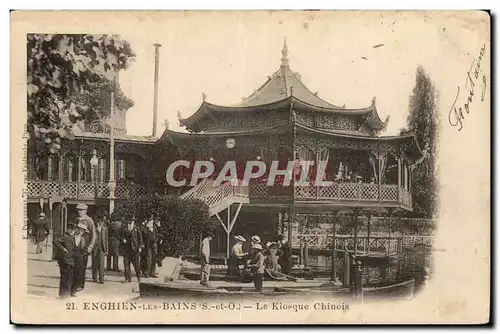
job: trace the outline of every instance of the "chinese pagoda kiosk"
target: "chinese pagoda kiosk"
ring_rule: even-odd
[[[412,210],[411,185],[412,166],[422,155],[414,135],[410,133],[397,136],[378,136],[388,125],[388,118],[384,121],[379,118],[374,98],[366,108],[350,109],[330,104],[308,89],[302,81],[298,73],[292,71],[289,63],[286,39],[282,51],[281,65],[259,89],[236,105],[223,106],[207,102],[204,93],[202,103],[196,112],[187,118],[179,117],[180,124],[189,131],[184,133],[166,130],[156,144],[162,155],[163,176],[171,162],[182,159],[193,162],[197,160],[212,161],[219,172],[227,161],[236,161],[238,179],[242,179],[246,161],[263,161],[269,167],[262,177],[252,180],[248,186],[234,185],[228,182],[217,187],[210,186],[213,180],[205,179],[188,191],[170,188],[166,192],[182,192],[182,198],[202,198],[208,205],[212,214],[217,217],[224,232],[216,237],[222,249],[229,251],[230,236],[240,234],[248,238],[254,234],[259,234],[264,241],[273,240],[277,234],[286,230],[289,240],[294,243],[293,226],[297,215],[308,215],[350,213],[354,218],[374,214],[384,215]],[[313,161],[317,162],[308,170],[308,180],[314,180],[317,166],[326,164],[324,181],[331,181],[329,185],[318,185],[312,181],[309,185],[297,184],[294,177],[290,186],[283,185],[279,175],[272,186],[267,185],[269,168],[272,161],[279,161],[279,169],[286,169],[289,161]],[[180,166],[176,178],[189,180],[192,171]]]

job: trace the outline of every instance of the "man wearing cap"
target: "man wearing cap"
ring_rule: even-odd
[[[78,204],[76,208],[78,213],[77,222],[78,224],[83,223],[86,227],[86,231],[83,237],[85,240],[86,250],[83,252],[81,266],[80,270],[83,271],[78,275],[79,281],[77,285],[77,291],[83,290],[85,286],[85,278],[89,255],[92,254],[92,250],[94,246],[96,238],[96,234],[95,225],[93,219],[87,215],[87,211],[88,207],[84,204]]]
[[[43,243],[46,239],[49,234],[50,230],[50,226],[49,222],[46,218],[46,214],[42,212],[37,219],[33,222],[33,226],[36,246],[36,253],[40,255],[43,251]]]
[[[249,267],[252,271],[252,275],[255,288],[255,291],[260,292],[262,291],[263,279],[265,267],[264,265],[265,257],[262,252],[264,247],[259,243],[255,243],[250,250],[251,254],[251,258],[249,263]]]
[[[100,284],[104,284],[104,261],[105,257],[108,253],[109,249],[108,242],[108,229],[105,223],[106,218],[104,214],[97,217],[96,234],[96,241],[93,249],[92,250],[92,275],[93,281]]]
[[[121,235],[122,239],[124,252],[123,256],[124,266],[124,271],[125,279],[124,283],[131,282],[131,263],[134,268],[138,281],[140,281],[140,277],[139,256],[142,250],[143,246],[143,241],[141,232],[138,226],[135,224],[137,219],[134,214],[129,220],[128,224],[123,227]]]
[[[74,296],[75,291],[73,287],[74,283],[75,252],[76,250],[75,239],[74,237],[77,226],[71,224],[68,224],[66,232],[60,237],[54,240],[53,242],[55,257],[58,263],[60,269],[59,292],[59,297],[62,299],[66,299],[70,294]]]
[[[210,274],[210,242],[214,236],[212,232],[208,231],[209,232],[206,232],[201,245],[201,260],[200,258],[201,266],[201,276],[200,283],[203,285],[208,286]]]
[[[239,234],[235,238],[236,243],[233,245],[230,256],[228,260],[228,276],[240,276],[239,267],[240,262],[244,260],[244,257],[248,254],[243,251],[243,243],[247,240]]]
[[[120,242],[121,238],[120,235],[122,227],[121,217],[115,212],[112,212],[110,219],[110,223],[108,227],[108,244],[107,269],[109,271],[120,272],[118,263]]]

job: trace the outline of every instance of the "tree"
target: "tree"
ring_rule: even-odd
[[[78,121],[109,115],[109,105],[103,101],[110,98],[108,94],[115,87],[111,81],[112,73],[125,69],[135,57],[129,44],[116,35],[50,34],[28,34],[27,39],[27,92],[28,132],[29,138],[42,143],[42,145],[36,144],[38,149],[56,153],[60,147],[62,138],[71,138],[72,125]],[[117,87],[117,104],[130,102]]]
[[[136,216],[138,223],[148,219],[152,215],[157,216],[161,223],[160,233],[163,241],[160,252],[163,256],[173,256],[186,253],[193,250],[199,241],[200,234],[208,230],[213,230],[214,226],[214,221],[210,219],[207,205],[203,202],[199,200],[187,199],[180,199],[179,197],[154,195],[137,199],[130,200],[117,206],[115,212],[126,219],[132,215]]]
[[[424,218],[433,218],[437,208],[437,196],[438,186],[437,173],[435,161],[436,161],[438,126],[438,94],[432,81],[422,66],[418,66],[416,73],[416,79],[415,86],[409,99],[409,115],[407,119],[408,130],[402,131],[410,131],[415,133],[419,145],[423,152],[423,158],[417,161],[413,174],[412,191],[415,215]]]

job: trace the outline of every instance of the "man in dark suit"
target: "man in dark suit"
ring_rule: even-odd
[[[104,259],[108,252],[108,230],[105,224],[105,214],[97,218],[96,233],[96,240],[94,246],[92,250],[92,272],[93,282],[97,282],[100,284],[104,284]],[[97,280],[97,276],[99,277],[99,281]]]
[[[109,250],[107,258],[107,270],[109,271],[120,272],[119,267],[118,261],[120,244],[121,237],[120,236],[122,228],[122,219],[117,213],[113,212],[111,215],[110,223],[108,227],[108,232]]]
[[[73,255],[75,248],[75,244],[74,235],[76,226],[72,224],[68,224],[66,232],[60,237],[54,240],[53,243],[55,254],[55,258],[57,261],[60,269],[59,292],[59,297],[62,299],[67,299],[72,292],[73,280],[74,279],[73,274],[75,263]]]
[[[65,299],[70,295],[75,298],[76,295],[77,285],[80,281],[82,259],[82,255],[86,250],[86,244],[83,235],[87,229],[85,224],[81,223],[77,225],[69,224],[66,232],[60,237],[53,241],[55,252],[55,258],[58,262],[60,270],[59,295],[61,299]]]
[[[154,224],[153,219],[149,219],[143,229],[144,252],[143,257],[144,255],[146,265],[143,271],[145,277],[157,277],[156,272],[156,260],[158,249],[158,244],[157,246],[158,238],[158,233]]]
[[[292,250],[291,246],[286,238],[283,234],[282,234],[278,236],[278,244],[280,247],[280,252],[279,250],[280,258],[279,264],[280,264],[282,272],[287,275],[290,275],[292,270],[293,264]]]
[[[43,244],[48,236],[50,231],[50,224],[48,220],[46,218],[45,213],[41,212],[39,218],[37,219],[33,222],[34,238],[37,246],[36,249],[36,253],[40,255],[43,251]]]
[[[124,266],[125,282],[131,282],[131,264],[133,265],[138,281],[140,281],[140,277],[139,256],[142,250],[143,246],[143,241],[141,232],[139,226],[136,225],[136,217],[132,216],[129,220],[128,224],[122,229],[122,234],[123,250]]]
[[[79,282],[77,285],[77,291],[83,290],[85,285],[85,281],[86,271],[88,263],[88,257],[92,254],[92,250],[94,246],[96,237],[95,226],[93,219],[87,215],[87,211],[88,207],[84,204],[78,204],[76,207],[78,213],[77,222],[78,224],[83,223],[86,227],[86,231],[83,236],[85,240],[86,250],[82,254],[82,262],[80,268],[81,272],[78,274]]]

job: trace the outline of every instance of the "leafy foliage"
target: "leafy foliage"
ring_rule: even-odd
[[[116,35],[50,34],[28,34],[27,39],[27,93],[28,131],[29,137],[45,143],[37,148],[56,153],[60,147],[62,137],[71,137],[71,126],[78,121],[87,119],[93,115],[99,115],[109,113],[109,102],[104,102],[113,87],[110,74],[126,69],[135,56],[129,44]],[[131,103],[119,90],[117,96],[117,106],[125,107]]]
[[[199,241],[200,234],[209,229],[213,229],[213,222],[210,218],[208,208],[202,201],[181,199],[173,196],[162,196],[157,195],[128,201],[118,206],[114,212],[124,217],[128,217],[135,215],[138,221],[141,222],[147,219],[152,215],[157,216],[161,223],[160,233],[163,240],[161,253],[165,255],[172,256],[178,254],[183,254],[193,250]]]
[[[414,207],[414,211],[417,216],[427,218],[433,218],[437,208],[437,200],[438,182],[436,176],[437,172],[435,162],[437,150],[438,118],[438,96],[435,86],[423,67],[419,66],[416,72],[416,79],[415,86],[409,100],[409,109],[410,113],[407,119],[408,129],[416,134],[419,145],[422,149],[424,154],[423,158],[418,162],[413,173],[412,192]]]

